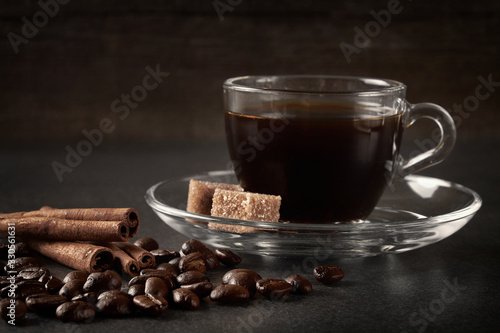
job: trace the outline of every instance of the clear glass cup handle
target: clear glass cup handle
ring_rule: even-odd
[[[443,161],[453,148],[456,140],[456,130],[454,122],[452,118],[446,110],[438,105],[429,103],[408,104],[406,127],[410,126],[419,119],[426,118],[433,120],[438,126],[440,130],[440,140],[435,147],[409,159],[402,158],[398,171],[398,175],[402,177],[414,173]]]

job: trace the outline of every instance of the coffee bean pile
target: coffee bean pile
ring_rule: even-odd
[[[8,268],[0,261],[0,272],[18,273],[15,277],[0,276],[0,292],[3,299],[0,303],[1,317],[5,320],[22,319],[29,310],[43,316],[56,317],[65,322],[77,322],[92,321],[95,316],[113,317],[130,316],[139,313],[148,316],[158,316],[170,307],[186,310],[195,310],[200,307],[203,298],[207,298],[216,303],[233,304],[249,300],[257,293],[271,300],[278,300],[290,293],[305,294],[312,292],[312,284],[303,276],[293,275],[285,279],[263,278],[256,272],[245,268],[232,269],[224,274],[220,285],[214,286],[205,272],[219,267],[220,263],[230,267],[240,264],[242,259],[230,250],[220,249],[213,251],[198,240],[192,239],[185,242],[179,252],[167,249],[159,249],[158,243],[153,238],[143,237],[134,243],[150,252],[156,258],[156,267],[141,270],[140,275],[131,278],[126,287],[120,275],[112,270],[89,274],[83,271],[71,271],[61,280],[51,274],[38,259],[29,256],[29,250],[21,246],[18,254],[27,255],[10,261]],[[340,267],[335,265],[323,265],[315,268],[313,273],[316,280],[326,285],[340,281],[345,276]]]

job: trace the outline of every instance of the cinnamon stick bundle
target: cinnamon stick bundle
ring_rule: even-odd
[[[130,256],[136,260],[141,268],[154,267],[155,263],[155,258],[150,252],[143,249],[131,243],[127,242],[114,242],[112,243]]]
[[[99,221],[123,221],[128,225],[130,237],[133,237],[137,234],[139,226],[139,216],[137,210],[133,208],[85,208],[63,209],[58,209],[45,206],[40,209],[41,210],[27,212],[23,213],[23,216],[32,217],[36,216],[39,217],[46,217],[67,219],[74,220]]]
[[[23,212],[19,212],[7,214],[0,214],[0,235],[6,235],[9,225],[13,223],[16,229],[16,235],[27,238],[33,237],[46,239],[61,240],[84,241],[102,241],[106,242],[117,241],[125,241],[137,234],[139,226],[139,219],[137,211],[132,208],[98,208],[76,209],[56,209],[46,206],[37,211]]]
[[[103,271],[112,268],[114,261],[114,256],[111,250],[105,247],[84,243],[57,241],[35,241],[33,240],[28,242],[28,246],[47,257],[59,263],[70,267],[76,270],[83,270],[90,273]]]
[[[27,217],[24,215],[20,217],[8,217],[0,219],[0,236],[6,236],[8,233],[8,228],[14,225],[16,236],[28,239],[32,238],[58,240],[85,241],[124,241],[130,238],[129,229],[125,221],[102,221],[72,220],[59,218],[45,217]]]
[[[115,257],[115,262],[121,269],[123,271],[130,276],[135,276],[139,275],[140,269],[139,263],[133,258],[128,254],[119,248],[119,247],[112,243],[105,243],[101,246],[107,247],[112,252]],[[101,245],[100,243],[95,245]]]

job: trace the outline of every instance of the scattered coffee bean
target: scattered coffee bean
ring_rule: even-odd
[[[63,282],[64,283],[66,283],[74,279],[85,280],[86,280],[89,275],[87,272],[79,270],[75,270],[70,272],[64,277]]]
[[[13,260],[10,261],[8,266],[9,270],[19,272],[24,269],[30,267],[43,267],[43,265],[38,259],[31,257],[18,257]]]
[[[165,263],[175,258],[180,257],[180,253],[172,250],[164,249],[154,249],[156,250],[151,250],[150,252],[155,258],[156,265],[157,264]]]
[[[94,305],[96,304],[99,294],[96,292],[86,292],[88,293],[81,294],[76,296],[71,299],[73,301],[83,301],[91,304]]]
[[[245,288],[239,285],[226,284],[216,287],[210,294],[210,300],[215,302],[226,303],[230,304],[244,301],[249,299],[250,295],[249,291]]]
[[[140,273],[140,275],[154,276],[162,278],[170,277],[175,278],[175,276],[170,272],[166,270],[152,269],[143,269]]]
[[[35,280],[24,280],[17,283],[17,287],[15,291],[15,298],[19,299],[24,300],[27,296],[37,294],[48,294],[48,293],[45,289],[44,285],[40,282]]]
[[[114,289],[116,290],[109,290],[102,293],[98,295],[97,300],[99,300],[108,297],[129,297],[129,295],[125,292],[120,290]]]
[[[159,248],[159,243],[158,245],[157,241],[152,238],[148,237],[143,237],[138,239],[134,242],[134,246],[135,245],[142,248],[147,251],[150,251],[155,250]]]
[[[161,271],[165,271],[169,272],[172,276],[176,277],[179,273],[177,267],[169,263],[162,263],[157,266],[156,269]]]
[[[145,285],[146,280],[151,276],[145,275],[138,275],[140,276],[136,276],[129,280],[128,286],[130,287],[137,284],[144,285]]]
[[[313,272],[315,279],[319,282],[323,284],[332,284],[338,282],[343,279],[344,273],[341,268],[337,265],[320,265],[315,268]]]
[[[60,279],[54,276],[50,276],[44,285],[45,289],[51,294],[56,293],[61,289],[64,284]],[[42,281],[44,280],[42,276],[39,281],[39,282],[43,283]]]
[[[42,315],[49,316],[54,316],[58,306],[68,301],[67,297],[60,295],[55,295],[45,294],[47,295],[40,294],[35,295],[31,295],[26,298],[25,302],[29,309],[33,311]]]
[[[307,279],[300,275],[293,275],[286,278],[285,281],[292,285],[293,288],[291,292],[297,294],[303,294],[310,293],[312,290],[312,285]]]
[[[209,282],[209,279],[204,273],[196,271],[188,271],[178,275],[176,279],[178,285],[183,285],[206,281]]]
[[[129,296],[134,297],[140,295],[144,295],[145,293],[145,285],[141,284],[135,284],[131,286],[130,286],[127,292]]]
[[[229,271],[223,276],[222,280],[222,284],[239,285],[245,288],[249,291],[250,296],[254,295],[256,291],[256,282],[261,279],[262,279],[260,275],[254,271],[247,269],[235,269],[230,271]]]
[[[141,272],[141,276],[152,277],[156,277],[160,278],[165,282],[169,289],[173,289],[177,287],[176,277],[175,277],[168,272],[169,271],[164,271],[152,269],[150,270],[146,269],[142,271]],[[138,279],[141,283],[145,284],[147,278],[142,281]]]
[[[181,285],[181,288],[187,289],[192,291],[196,294],[197,294],[200,299],[204,298],[210,295],[211,291],[213,290],[213,286],[212,283],[205,281],[201,282],[197,282],[197,283]]]
[[[183,288],[179,288],[172,291],[172,299],[175,305],[180,308],[187,310],[194,310],[200,307],[200,299],[197,294],[192,291],[188,289]]]
[[[86,280],[77,279],[73,279],[64,284],[59,291],[59,295],[61,295],[65,296],[69,299],[70,299],[78,295],[83,293],[83,287],[86,282]]]
[[[181,256],[177,257],[169,261],[168,263],[177,268],[178,271],[178,269],[179,263],[181,259],[180,257]]]
[[[49,281],[52,276],[49,272],[49,274],[46,273],[39,277],[38,281],[44,284],[45,284]]]
[[[137,309],[147,315],[152,316],[157,316],[163,312],[168,309],[168,303],[166,299],[162,297],[155,295],[138,295],[133,298],[133,303]]]
[[[71,301],[62,304],[58,306],[56,310],[56,317],[64,322],[74,322],[91,321],[94,319],[96,312],[92,304],[86,302],[80,301]]]
[[[42,267],[31,266],[31,267],[21,270],[18,274],[18,276],[26,280],[36,280],[40,279],[43,275],[47,274],[50,275],[49,269]]]
[[[181,272],[192,271],[198,271],[203,273],[206,272],[207,268],[206,262],[203,254],[199,252],[193,252],[181,258],[179,262],[179,269]]]
[[[158,277],[150,277],[147,281],[146,279],[145,288],[144,290],[146,295],[147,294],[157,295],[161,297],[166,298],[168,295],[169,289],[165,282],[160,278]]]
[[[133,309],[132,306],[133,304],[129,296],[125,293],[118,290],[113,290],[102,293],[99,297],[96,304],[96,308],[98,312],[104,315],[113,316],[123,316],[130,315]]]
[[[28,309],[24,301],[20,300],[15,300],[11,298],[4,298],[0,303],[0,315],[3,320],[8,321],[15,319],[15,321],[21,320],[28,313]],[[12,308],[12,304],[15,306]]]
[[[107,271],[101,272],[92,273],[88,276],[83,288],[83,292],[97,292],[99,293],[108,290],[120,289],[122,284],[121,277],[116,272],[109,270],[105,270]]]
[[[293,288],[291,284],[282,279],[265,278],[267,279],[263,279],[256,281],[256,287],[257,291],[265,297],[272,300],[278,300],[282,298],[290,292]]]
[[[242,258],[237,255],[233,252],[229,250],[225,249],[215,249],[215,253],[218,258],[220,262],[227,266],[234,266],[239,264],[242,260]]]
[[[199,252],[204,256],[206,265],[208,270],[214,269],[220,265],[219,260],[212,250],[209,249],[206,245],[199,241],[195,239],[190,239],[183,244],[181,248],[181,252],[187,255],[192,253]]]

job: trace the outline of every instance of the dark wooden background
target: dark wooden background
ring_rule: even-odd
[[[453,112],[453,104],[462,104],[468,96],[474,95],[479,76],[492,75],[493,81],[500,82],[500,1],[446,1],[401,0],[402,12],[391,17],[390,23],[372,38],[369,45],[347,62],[339,46],[341,42],[354,44],[355,26],[364,31],[366,23],[374,20],[369,11],[387,10],[388,1],[316,1],[222,0],[218,3],[234,4],[221,21],[212,1],[72,1],[59,7],[58,11],[27,44],[21,44],[17,55],[7,37],[10,31],[21,36],[24,16],[32,23],[35,14],[42,9],[36,1],[0,1],[1,38],[0,47],[0,139],[2,143],[57,142],[73,144],[84,138],[81,130],[97,128],[102,118],[110,118],[116,126],[114,132],[104,135],[107,141],[125,141],[148,142],[191,139],[223,139],[221,85],[225,78],[249,74],[282,74],[291,73],[338,74],[392,78],[408,84],[408,99],[412,102],[428,101],[438,103]],[[500,86],[466,118],[460,116],[459,136],[463,138],[498,136],[500,128]],[[157,66],[170,75],[121,121],[111,109],[111,102],[142,83],[146,66]]]

